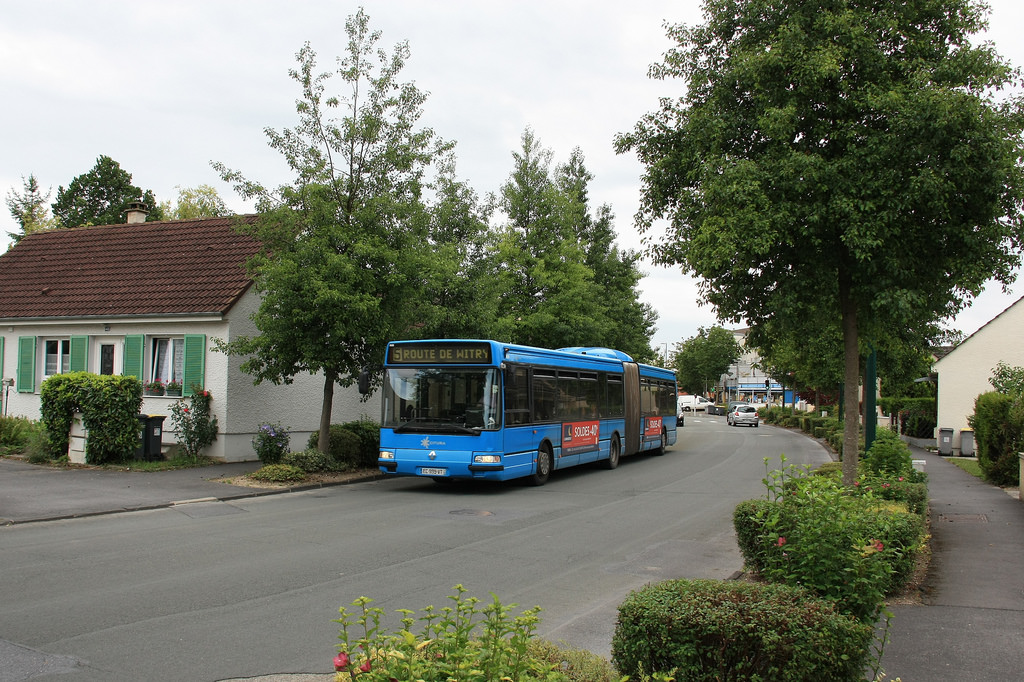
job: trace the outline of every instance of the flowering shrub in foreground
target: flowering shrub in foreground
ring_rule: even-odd
[[[356,610],[340,609],[339,653],[334,658],[337,682],[383,682],[415,680],[425,682],[482,682],[544,680],[548,682],[622,682],[606,662],[593,655],[576,654],[561,657],[534,638],[540,607],[524,610],[517,617],[511,613],[516,604],[505,606],[492,594],[493,602],[478,608],[479,599],[466,596],[463,585],[455,585],[456,594],[449,596],[452,605],[439,609],[429,605],[417,619],[413,611],[401,609],[401,629],[392,633],[382,626],[383,609],[371,606],[372,599],[362,597],[351,604]],[[424,625],[417,635],[412,628],[418,620]],[[644,678],[669,682],[669,677]]]

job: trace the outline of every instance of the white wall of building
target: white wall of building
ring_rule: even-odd
[[[249,317],[258,300],[251,289],[232,310],[228,318],[195,317],[139,319],[128,322],[83,320],[54,323],[14,323],[0,329],[4,342],[0,366],[3,378],[13,378],[17,374],[19,337],[64,338],[74,335],[90,336],[89,371],[97,371],[93,350],[104,341],[120,346],[125,336],[136,334],[151,336],[181,336],[185,334],[205,334],[207,339],[205,366],[205,387],[212,394],[211,412],[217,417],[219,428],[218,438],[204,454],[224,461],[244,461],[256,458],[250,441],[261,423],[280,424],[292,433],[291,446],[294,451],[304,449],[311,433],[318,430],[324,389],[322,377],[305,374],[296,377],[292,384],[264,383],[256,387],[251,377],[239,370],[244,358],[226,355],[213,349],[218,339],[228,340],[256,332]],[[345,388],[335,386],[331,423],[340,423],[366,417],[378,422],[380,415],[380,394],[363,403],[355,386]],[[34,392],[21,394],[12,386],[5,409],[9,416],[24,416],[37,421],[40,417],[39,387],[43,381],[41,352],[37,346],[37,373]],[[170,418],[172,404],[179,399],[165,396],[144,396],[142,414],[165,415],[163,441],[165,445],[176,443],[177,439]],[[120,351],[115,352],[115,373],[122,369]]]
[[[1024,299],[1020,299],[933,365],[938,378],[937,428],[953,428],[953,450],[960,451],[960,430],[968,428],[967,418],[974,413],[975,400],[979,395],[994,390],[989,381],[997,364],[1001,361],[1011,366],[1024,366],[1024,344],[1020,343],[1024,335]]]

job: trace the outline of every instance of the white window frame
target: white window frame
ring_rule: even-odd
[[[174,336],[150,337],[149,368],[149,381],[159,381],[165,384],[172,380],[183,383],[184,361],[184,336]]]
[[[124,337],[118,336],[98,336],[90,338],[90,367],[95,368],[95,373],[100,373],[102,368],[102,346],[114,346],[113,367],[113,375],[119,374],[123,366]]]
[[[43,373],[42,375],[44,379],[59,374],[65,373],[70,371],[71,359],[71,342],[70,337],[61,337],[57,338],[43,338]],[[52,342],[57,344],[58,352],[53,356],[49,351],[49,347]],[[50,372],[50,358],[55,357],[55,371]]]

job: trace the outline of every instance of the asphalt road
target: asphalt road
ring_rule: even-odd
[[[69,682],[135,680],[213,681],[282,673],[329,673],[335,650],[338,608],[364,595],[390,614],[399,608],[443,607],[456,584],[488,603],[492,592],[504,603],[543,607],[540,635],[607,655],[618,605],[628,592],[652,581],[677,577],[729,578],[743,566],[730,523],[737,502],[763,494],[764,458],[785,454],[791,463],[825,462],[829,456],[815,442],[783,429],[727,427],[723,417],[689,416],[678,443],[664,456],[629,457],[614,471],[584,468],[555,473],[547,485],[437,485],[429,481],[394,479],[287,494],[0,528],[0,661],[11,646],[48,659],[47,673],[0,667],[0,682],[30,679]]]

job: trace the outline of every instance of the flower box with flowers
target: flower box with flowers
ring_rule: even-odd
[[[172,380],[167,383],[165,389],[167,396],[182,396],[182,385],[180,382]]]
[[[155,380],[150,382],[146,382],[144,386],[145,394],[153,396],[162,396],[165,392],[165,386],[163,382],[159,380]]]

